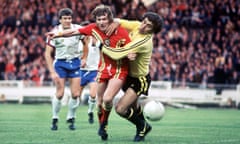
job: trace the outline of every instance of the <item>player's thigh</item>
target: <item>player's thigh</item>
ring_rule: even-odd
[[[103,101],[107,101],[109,102],[113,100],[114,96],[118,93],[122,86],[124,82],[123,80],[117,79],[110,79],[108,83],[108,85],[105,92],[103,97]]]
[[[80,77],[75,77],[77,78],[69,78],[70,80],[70,89],[73,96],[79,96],[80,92]]]
[[[65,84],[65,78],[59,78],[55,84],[56,84],[56,90],[57,96],[63,96],[64,92]]]
[[[116,108],[116,109],[119,113],[121,111],[125,111],[130,107],[131,107],[137,102],[138,98],[138,97],[134,90],[130,88],[128,88],[126,92],[124,94],[119,100],[117,103]]]

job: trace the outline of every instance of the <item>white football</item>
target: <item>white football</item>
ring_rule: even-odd
[[[158,121],[162,119],[165,113],[165,109],[163,104],[161,102],[153,100],[152,100],[148,102],[147,102],[144,107],[143,109],[143,113],[145,118],[151,121]]]

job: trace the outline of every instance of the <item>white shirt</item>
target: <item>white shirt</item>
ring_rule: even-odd
[[[68,37],[63,37],[55,38],[51,40],[50,40],[49,44],[55,48],[55,59],[71,59],[75,58],[80,57],[79,47],[83,47],[83,45],[81,41],[79,40],[84,36],[78,35],[74,36]],[[59,25],[57,25],[52,31],[55,33],[63,31],[63,28],[61,24]],[[77,29],[81,27],[80,25],[75,24],[71,24],[71,29]]]
[[[100,57],[100,52],[99,47],[100,43],[98,40],[97,42],[94,46],[93,42],[93,38],[91,36],[88,44],[88,54],[86,62],[86,66],[80,69],[82,70],[86,70],[90,71],[99,69],[98,68],[98,65]]]

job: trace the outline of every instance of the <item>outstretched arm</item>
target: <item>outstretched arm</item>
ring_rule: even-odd
[[[75,35],[79,35],[80,33],[78,29],[70,29],[68,30],[64,30],[60,32],[47,32],[45,35],[50,39],[56,38],[59,37],[67,37]]]

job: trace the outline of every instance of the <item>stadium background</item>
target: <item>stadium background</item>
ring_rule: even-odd
[[[69,7],[73,9],[74,13],[74,23],[80,23],[86,20],[90,20],[90,12],[97,4],[102,3],[110,5],[117,18],[138,19],[147,11],[153,11],[159,13],[164,19],[164,27],[161,33],[154,36],[154,49],[150,69],[150,73],[154,81],[171,81],[174,86],[178,86],[185,87],[186,85],[197,86],[203,84],[215,87],[211,84],[227,86],[234,86],[239,83],[240,71],[240,8],[240,0],[173,0],[165,1],[159,0],[150,5],[146,6],[143,2],[135,0],[75,0],[23,0],[1,0],[0,11],[0,80],[23,80],[26,82],[32,82],[36,85],[43,85],[47,82],[51,82],[50,76],[43,55],[45,47],[45,38],[44,33],[48,31],[58,23],[57,13],[60,8]]]

